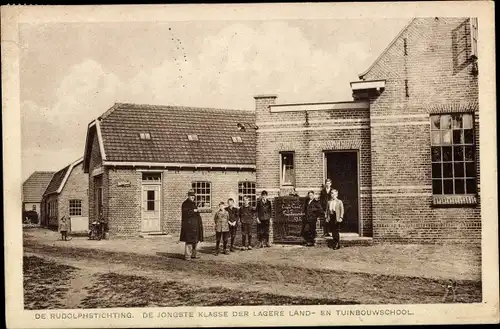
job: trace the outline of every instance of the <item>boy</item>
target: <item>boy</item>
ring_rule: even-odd
[[[223,243],[223,253],[227,255],[228,254],[227,247],[227,243],[229,231],[229,213],[225,209],[224,202],[219,202],[219,209],[216,213],[214,217],[215,226],[216,234],[216,240],[215,255],[219,255],[220,241],[222,237]]]
[[[243,204],[240,208],[240,219],[241,223],[242,243],[244,250],[252,250],[251,242],[252,234],[251,236],[252,225],[254,218],[254,211],[250,205],[250,200],[248,196],[243,196]]]
[[[305,202],[303,210],[304,215],[302,221],[302,235],[304,239],[307,246],[315,246],[316,230],[316,224],[318,217],[322,214],[322,209],[319,201],[315,199],[315,195],[314,191],[308,191],[308,198]]]
[[[265,190],[261,192],[261,199],[257,203],[256,209],[257,215],[257,227],[259,244],[258,244],[257,248],[266,247],[270,247],[269,238],[269,232],[271,217],[271,202],[267,198],[268,194]]]
[[[338,191],[334,189],[331,192],[331,198],[328,202],[327,209],[327,216],[326,221],[329,226],[330,231],[333,233],[333,246],[333,250],[340,249],[340,237],[339,233],[340,225],[343,220],[344,212],[344,208],[343,203],[338,197]]]
[[[61,234],[61,240],[63,241],[67,241],[67,232],[69,229],[69,224],[67,221],[67,220],[66,216],[63,216],[60,220],[59,226],[59,230]]]
[[[239,209],[235,207],[234,206],[234,201],[231,197],[228,200],[228,206],[226,210],[229,214],[229,225],[230,247],[230,252],[234,252],[234,243],[236,235],[239,219]]]

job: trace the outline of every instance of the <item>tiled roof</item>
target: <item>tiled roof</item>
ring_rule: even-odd
[[[41,202],[42,197],[50,181],[54,174],[54,172],[36,171],[23,183],[23,202]]]
[[[107,161],[173,163],[255,165],[256,132],[253,128],[255,124],[255,113],[250,111],[184,107],[129,104],[118,103],[102,116],[100,123],[102,138]],[[147,140],[139,138],[141,133],[150,133],[151,139]],[[188,141],[188,135],[198,134],[198,141]],[[243,143],[233,143],[232,136],[240,136]],[[238,122],[245,125],[245,131],[239,131],[237,126]]]
[[[54,174],[45,192],[45,194],[49,194],[56,193],[60,186],[63,181],[67,171],[69,169],[70,165],[68,165]]]

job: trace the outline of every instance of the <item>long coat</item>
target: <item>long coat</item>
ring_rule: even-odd
[[[203,241],[203,227],[201,215],[193,210],[197,209],[195,202],[187,198],[182,204],[181,211],[182,209],[182,217],[181,226],[180,241],[188,243],[197,243]]]
[[[326,211],[328,203],[328,202],[330,199],[330,192],[332,191],[333,187],[332,188],[331,186],[329,191],[326,190],[326,186],[323,186],[320,193],[320,200],[323,211]]]
[[[304,215],[302,219],[302,229],[301,235],[305,237],[315,236],[314,232],[316,229],[316,223],[317,219],[321,216],[323,212],[320,201],[314,199],[310,202],[310,200],[306,200],[303,211]]]
[[[258,199],[256,209],[257,216],[260,221],[268,221],[271,219],[272,209],[271,202],[268,200],[264,203],[262,199]]]

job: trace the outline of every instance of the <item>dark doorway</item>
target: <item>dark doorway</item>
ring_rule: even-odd
[[[342,232],[359,233],[359,226],[358,173],[358,151],[336,151],[334,152],[325,152],[326,166],[326,178],[330,178],[332,181],[332,187],[338,190],[339,194],[339,199],[343,201],[344,207],[344,216],[340,231]]]

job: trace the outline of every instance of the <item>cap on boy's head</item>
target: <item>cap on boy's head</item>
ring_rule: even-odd
[[[267,196],[268,194],[266,190],[264,190],[261,192],[261,196]]]
[[[233,201],[234,203],[234,199],[233,198],[229,198],[228,201],[229,202]]]
[[[332,180],[328,178],[329,179],[326,179],[325,183],[332,183]]]
[[[195,196],[195,194],[194,190],[190,189],[188,192],[188,196]]]
[[[224,205],[224,202],[221,201],[219,204],[219,206]]]

